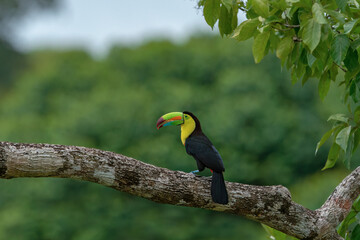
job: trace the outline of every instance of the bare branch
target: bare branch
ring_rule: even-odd
[[[346,216],[349,212],[353,204],[353,203],[360,194],[360,181],[359,183],[360,175],[360,167],[358,167],[339,184],[320,209],[316,210],[321,217],[322,221],[326,222],[323,227],[328,228],[334,228],[341,223],[341,222]]]
[[[276,22],[271,22],[273,23],[272,26],[274,28],[277,30],[282,31],[288,31],[295,28],[300,28],[300,25],[294,25],[286,23],[279,21],[274,21]],[[285,29],[283,28],[279,28],[274,25],[276,24],[280,24],[278,25],[286,27]]]
[[[211,201],[210,190],[210,178],[195,176],[191,174],[179,171],[174,171],[144,163],[135,159],[111,152],[82,147],[45,144],[27,144],[0,142],[0,178],[35,177],[54,177],[80,179],[96,183],[151,200],[156,202],[175,205],[201,208],[229,213],[243,216],[270,226],[299,239],[343,239],[336,233],[335,228],[348,212],[353,202],[360,191],[360,168],[358,168],[343,181],[320,209],[312,211],[292,201],[289,191],[284,186],[256,186],[230,182],[226,182],[229,195],[229,204],[225,205],[216,204]]]
[[[295,25],[290,24],[286,23],[285,22],[284,26],[290,28],[300,28],[300,25],[299,24]]]
[[[298,38],[297,36],[293,36],[292,40],[295,42],[302,42],[302,39]]]
[[[249,11],[243,7],[238,7],[241,11],[245,12]]]

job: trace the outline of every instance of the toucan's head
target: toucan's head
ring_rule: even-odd
[[[159,130],[162,127],[174,125],[185,125],[193,123],[196,127],[200,128],[200,124],[197,118],[191,112],[186,111],[182,112],[174,112],[168,113],[164,115],[159,118],[156,125]]]
[[[185,145],[185,140],[193,133],[202,133],[200,123],[198,119],[190,112],[185,111],[183,112],[174,112],[168,113],[159,118],[156,125],[158,129],[165,126],[176,125],[181,125],[181,139],[183,144]]]

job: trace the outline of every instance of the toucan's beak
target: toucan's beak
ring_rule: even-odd
[[[157,129],[160,129],[161,127],[173,125],[180,125],[184,123],[183,114],[182,112],[170,112],[172,113],[168,113],[159,118],[156,125]]]

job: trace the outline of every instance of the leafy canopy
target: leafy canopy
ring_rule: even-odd
[[[259,63],[269,52],[274,52],[281,61],[281,64],[291,71],[291,82],[295,83],[300,80],[304,84],[311,78],[318,79],[318,94],[322,100],[327,96],[332,81],[337,86],[344,86],[344,101],[348,106],[348,114],[334,114],[327,120],[333,122],[333,127],[325,133],[317,145],[315,153],[332,136],[332,142],[324,169],[332,168],[340,156],[346,166],[350,169],[350,159],[360,143],[360,106],[358,106],[360,90],[360,0],[352,0],[313,1],[307,0],[250,0],[246,1],[236,0],[199,0],[198,5],[203,7],[204,16],[207,23],[213,28],[216,22],[219,21],[218,25],[221,36],[229,36],[237,40],[242,41],[253,38],[252,50],[255,62]],[[355,202],[348,216],[338,228],[338,233],[346,239],[359,239],[360,233],[359,216],[360,202],[358,198]],[[287,239],[287,236],[265,226],[265,228],[272,239]],[[245,13],[246,20],[237,26],[237,15],[239,10]]]
[[[350,168],[350,158],[360,143],[360,108],[352,107],[359,102],[360,92],[360,0],[343,0],[321,1],[299,0],[250,0],[246,1],[236,0],[200,0],[198,3],[199,7],[203,7],[203,12],[206,22],[213,28],[217,21],[220,34],[241,41],[253,38],[252,50],[255,62],[259,63],[269,52],[273,52],[281,60],[281,64],[291,71],[291,82],[295,83],[300,80],[304,84],[311,78],[318,79],[318,93],[321,99],[325,98],[330,88],[331,83],[345,87],[344,102],[348,105],[349,115],[336,114],[330,117],[329,121],[335,122],[333,128],[326,133],[317,145],[316,151],[332,136],[333,140],[324,169],[333,167],[340,155],[342,157],[346,166]],[[246,20],[238,24],[238,15],[239,11],[244,13]]]

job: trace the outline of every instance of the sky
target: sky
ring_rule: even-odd
[[[192,34],[196,32],[212,32],[211,28],[207,25],[200,10],[196,8],[197,0],[144,0],[130,1],[108,0],[62,0],[60,8],[55,11],[41,13],[37,12],[26,17],[22,22],[18,23],[15,29],[15,43],[18,48],[24,51],[47,47],[64,49],[63,48],[79,47],[84,48],[96,55],[103,55],[114,43],[135,44],[141,43],[146,40],[162,37],[169,38],[175,41],[183,41]]]

